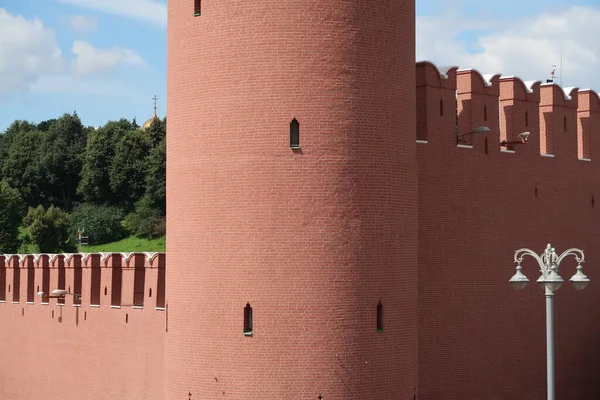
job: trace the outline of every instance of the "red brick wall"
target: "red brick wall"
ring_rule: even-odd
[[[567,282],[555,296],[557,398],[596,400],[600,319],[595,308],[600,294],[594,267],[600,259],[599,146],[600,100],[594,91],[563,90],[554,85],[526,84],[517,78],[483,77],[477,71],[452,68],[442,73],[431,63],[414,64],[414,3],[393,1],[203,2],[202,16],[194,18],[192,2],[169,1],[168,243],[170,265],[165,287],[165,256],[119,255],[0,257],[0,398],[13,400],[78,398],[93,399],[196,399],[399,399],[545,399],[545,316],[543,292],[533,283],[523,292],[514,293],[507,282],[514,272],[513,253],[522,246],[542,251],[549,242],[560,252],[570,247],[584,248],[589,264],[583,264],[593,283],[583,292],[574,292]],[[62,307],[53,299],[42,305],[34,292],[59,285],[83,292],[82,307],[74,307],[70,296]],[[300,122],[300,150],[289,149],[289,122],[295,117]],[[253,335],[243,335],[244,305],[253,305]],[[487,135],[470,135],[458,146],[455,137],[483,124],[491,129]],[[499,140],[515,140],[523,130],[531,132],[528,143],[500,148]],[[538,267],[529,258],[522,268],[532,282],[539,276]],[[559,271],[566,281],[575,271],[575,261],[567,260]],[[377,303],[383,304],[383,332],[377,332]]]
[[[503,118],[516,115],[517,121],[504,120],[500,122],[514,131],[525,130],[523,116],[528,110],[531,135],[529,144],[514,146],[514,153],[503,151],[497,144],[497,126],[490,126],[487,155],[481,137],[475,137],[473,148],[455,146],[454,132],[445,128],[437,115],[429,115],[429,143],[418,143],[419,184],[419,400],[456,399],[545,399],[545,299],[542,291],[532,282],[524,292],[513,292],[507,281],[514,274],[513,254],[523,246],[541,252],[549,242],[560,252],[570,247],[584,248],[589,264],[583,264],[593,283],[583,292],[575,292],[567,282],[555,295],[556,331],[556,380],[557,398],[594,399],[598,397],[596,382],[600,356],[600,319],[595,307],[600,297],[600,286],[594,283],[600,252],[600,205],[596,203],[599,192],[600,152],[590,154],[591,161],[579,161],[575,113],[571,107],[578,92],[571,92],[571,100],[566,100],[560,88],[549,86],[540,88],[538,84],[526,97],[523,89],[500,90],[500,100],[504,107]],[[537,124],[531,117],[538,116],[536,98],[541,90],[556,96],[541,106],[540,119],[548,109],[555,109],[558,115],[545,115],[554,128],[553,145],[557,152],[555,158],[539,156]],[[532,259],[523,264],[523,271],[534,283],[541,273]],[[575,271],[576,262],[569,258],[561,267],[561,275],[567,281]],[[471,120],[480,125],[482,115],[473,115]],[[481,111],[483,98],[471,107]],[[444,93],[449,89],[438,84],[438,93]],[[588,132],[578,137],[596,136],[598,132]],[[418,107],[431,107],[418,98]],[[566,133],[563,124],[565,114],[568,118]]]
[[[158,254],[149,262],[144,254],[136,254],[122,262],[121,308],[111,307],[110,292],[113,263],[121,261],[121,255],[115,254],[102,259],[104,255],[90,255],[83,260],[79,254],[65,260],[63,255],[51,261],[49,256],[29,256],[25,258],[0,256],[0,293],[6,293],[6,300],[0,303],[0,399],[23,400],[35,399],[58,400],[69,398],[94,399],[163,400],[165,310],[156,310],[159,268],[164,268],[164,254]],[[44,288],[74,290],[78,286],[81,282],[81,306],[74,306],[73,297],[68,295],[63,306],[59,306],[57,299],[42,299],[36,294]],[[92,282],[91,266],[101,267],[102,287],[99,306],[89,305]],[[143,295],[143,306],[133,308],[129,299],[133,298],[135,268],[144,270],[145,285],[134,285]],[[20,271],[20,288],[18,303],[13,302],[15,269]],[[58,285],[58,268],[63,265],[65,270],[65,286]],[[28,265],[33,273],[28,279]],[[104,295],[104,283],[107,287],[107,295]]]
[[[192,398],[291,399],[413,399],[417,378],[417,192],[415,145],[414,3],[394,0],[278,1],[205,1],[201,17],[194,17],[192,1],[170,0],[168,33],[168,231],[169,273],[167,282],[169,326],[166,342],[166,399],[179,400],[192,393]],[[289,123],[295,116],[300,124],[300,151],[289,148]],[[250,302],[254,313],[254,336],[243,336],[243,309]],[[384,308],[384,333],[376,331],[376,311],[379,300]]]

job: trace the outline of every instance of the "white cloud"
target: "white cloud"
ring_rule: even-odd
[[[417,17],[417,60],[428,59],[439,65],[457,65],[463,68],[475,68],[484,73],[501,73],[506,76],[515,75],[525,80],[544,80],[548,78],[553,64],[558,64],[557,75],[560,74],[560,59],[563,52],[563,86],[589,87],[600,91],[600,78],[596,72],[600,67],[600,42],[595,38],[600,37],[600,8],[579,6],[539,14],[533,17],[509,22],[480,19],[476,25],[464,23],[468,17],[449,12],[437,16]],[[480,32],[470,32],[480,28]],[[463,39],[458,41],[457,36]],[[472,36],[472,41],[467,40]]]
[[[72,5],[81,8],[135,19],[150,22],[157,25],[166,26],[167,14],[166,2],[155,0],[55,0],[58,2]]]
[[[137,90],[133,88],[118,82],[112,82],[104,80],[92,80],[88,79],[82,80],[66,75],[61,75],[50,77],[47,76],[43,77],[31,85],[32,92],[54,94],[61,93],[65,94],[84,95],[117,96],[130,96],[137,95]]]
[[[75,15],[70,18],[69,24],[72,30],[77,33],[87,33],[94,32],[98,29],[99,23],[99,18],[96,16]]]
[[[44,74],[51,74],[60,72],[64,65],[60,49],[57,44],[53,31],[45,27],[41,21],[36,18],[29,20],[21,16],[11,14],[6,10],[0,7],[0,94],[21,90],[37,80]]]
[[[110,70],[122,64],[132,66],[147,66],[147,64],[140,55],[132,50],[117,47],[109,49],[101,49],[97,48],[85,41],[74,41],[72,51],[76,57],[72,64],[72,68],[75,74],[82,76],[105,71]]]

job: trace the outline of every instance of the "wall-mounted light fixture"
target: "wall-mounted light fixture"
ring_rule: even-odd
[[[460,135],[457,131],[456,140],[456,145],[460,144],[460,139],[466,136],[468,136],[474,134],[486,134],[490,132],[490,128],[486,126],[479,126],[477,127],[476,127],[471,131],[467,133],[461,134]]]
[[[53,298],[65,299],[66,295],[73,295],[75,300],[79,300],[81,299],[81,295],[68,292],[67,290],[61,289],[56,289],[52,291],[52,295],[47,295],[45,292],[41,291],[37,293],[42,299]]]
[[[530,132],[522,132],[517,136],[517,140],[509,141],[504,140],[500,142],[500,146],[505,147],[506,147],[519,144],[527,144],[528,140],[529,135],[530,137]]]

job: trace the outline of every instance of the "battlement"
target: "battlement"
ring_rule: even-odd
[[[0,255],[0,303],[37,305],[50,305],[48,304],[98,307],[107,306],[114,308],[128,307],[139,308],[151,307],[157,310],[165,310],[165,253],[132,253],[85,253],[63,254],[8,254]],[[65,290],[70,294],[61,298],[49,297],[55,289]],[[44,292],[43,297],[37,294]]]
[[[417,107],[417,130],[416,139],[423,144],[481,150],[486,154],[520,153],[557,159],[566,162],[589,161],[595,157],[600,159],[600,140],[594,138],[600,134],[600,97],[592,89],[563,88],[554,83],[544,83],[537,81],[524,81],[517,77],[497,74],[484,75],[473,69],[439,68],[430,62],[424,61],[416,63]],[[489,132],[484,135],[468,133],[481,126],[489,127]]]

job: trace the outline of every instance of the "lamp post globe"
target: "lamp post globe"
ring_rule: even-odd
[[[516,269],[516,273],[513,275],[509,281],[512,286],[514,290],[518,291],[522,290],[526,287],[529,280],[521,271],[522,268],[519,264]]]
[[[559,289],[564,281],[562,277],[553,269],[552,268],[546,277],[545,277],[544,281],[546,289],[550,290],[553,293]]]
[[[582,271],[582,266],[578,265],[576,273],[569,280],[575,290],[580,291],[586,288],[590,280]]]

